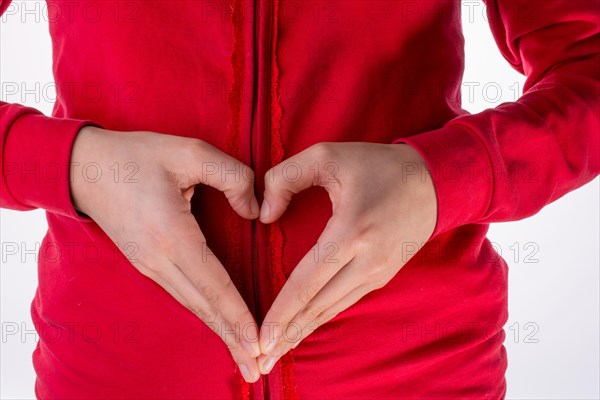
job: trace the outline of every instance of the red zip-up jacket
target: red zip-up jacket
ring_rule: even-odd
[[[472,115],[461,108],[460,89],[464,63],[459,1],[348,0],[344,1],[245,0],[109,1],[47,0],[58,98],[51,118],[19,104],[1,103],[2,207],[19,210],[46,209],[49,228],[39,252],[39,285],[30,311],[41,338],[33,356],[37,378],[35,387],[38,398],[136,398],[169,399],[230,398],[275,399],[313,398],[496,399],[505,395],[506,355],[502,328],[507,319],[507,266],[485,237],[490,222],[523,219],[599,174],[600,14],[598,1],[487,1],[487,16],[496,41],[505,59],[527,78],[520,99]],[[142,275],[93,221],[75,212],[70,198],[68,165],[74,138],[85,123],[122,131],[145,130],[202,139],[252,166],[259,178],[273,165],[317,142],[356,141],[409,144],[421,153],[431,171],[438,201],[438,222],[430,240],[385,287],[371,293],[313,333],[255,384],[245,384],[221,339],[154,282]],[[314,188],[297,195],[279,223],[268,226],[236,217],[222,193],[205,186],[197,188],[191,206],[212,250],[220,258],[259,324],[287,276],[317,239],[332,211],[324,190]],[[255,186],[259,198],[264,188],[260,178]],[[10,1],[2,0],[0,11],[11,7]]]

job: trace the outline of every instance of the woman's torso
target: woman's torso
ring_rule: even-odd
[[[273,46],[273,1],[174,0],[170,1],[78,1],[48,0],[58,98],[54,116],[90,119],[113,131],[147,130],[202,139],[252,166],[260,178],[275,162],[271,149],[280,138],[284,158],[321,141],[363,141],[384,143],[437,128],[464,111],[459,104],[464,52],[458,1],[279,0],[275,52]],[[500,398],[504,395],[506,360],[502,328],[507,318],[507,267],[486,238],[487,225],[469,225],[447,232],[427,244],[385,287],[372,293],[303,340],[283,366],[280,362],[265,381],[245,386],[224,345],[215,334],[153,282],[139,273],[95,224],[48,213],[49,229],[40,256],[39,287],[31,309],[41,340],[34,355],[38,396],[68,398],[287,398]],[[193,210],[211,248],[227,269],[247,303],[260,322],[276,293],[276,274],[287,276],[316,241],[332,211],[326,192],[315,188],[296,196],[280,223],[283,243],[272,242],[270,228],[235,217],[222,194],[208,187],[198,187],[193,200]],[[277,74],[279,102],[273,103],[274,70]],[[274,115],[274,109],[281,109],[281,122]],[[136,255],[134,243],[125,250]],[[416,249],[423,244],[399,244]],[[263,186],[257,179],[257,195]]]

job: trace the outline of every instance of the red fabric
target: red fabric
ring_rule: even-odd
[[[599,174],[600,14],[597,1],[488,1],[487,15],[496,41],[507,62],[527,77],[522,98],[473,115],[460,108],[460,89],[464,60],[458,1],[445,0],[432,2],[376,1],[193,1],[109,2],[48,0],[58,98],[51,118],[17,104],[0,103],[2,170],[1,193],[2,207],[22,210],[46,208],[49,227],[39,258],[39,285],[31,311],[41,339],[32,359],[37,373],[36,392],[40,398],[371,398],[503,398],[505,391],[506,354],[502,327],[507,319],[507,266],[485,237],[490,222],[523,219]],[[139,274],[94,222],[77,215],[71,204],[66,168],[74,138],[81,126],[92,123],[114,130],[147,130],[202,139],[252,165],[257,174],[257,194],[261,198],[262,176],[273,164],[321,141],[359,141],[410,144],[422,154],[431,170],[439,204],[438,223],[430,240],[385,287],[372,293],[313,333],[256,385],[242,385],[237,367],[216,335],[152,281]],[[317,187],[296,195],[280,222],[270,228],[235,217],[222,194],[208,187],[197,187],[191,206],[212,250],[223,262],[260,323],[284,280],[317,239],[332,211],[327,194]],[[1,0],[1,10],[13,13],[7,0]]]
[[[244,86],[244,53],[245,45],[242,24],[237,22],[243,17],[242,12],[242,0],[236,0],[233,5],[231,20],[233,28],[233,47],[231,59],[233,81],[231,91],[228,96],[229,127],[226,140],[227,152],[234,157],[239,158],[240,154],[241,122],[241,115],[242,107],[240,94]],[[240,218],[231,208],[227,212],[225,228],[229,234],[228,236],[229,242],[228,244],[229,250],[226,262],[231,265],[241,258],[242,254],[240,250],[241,236]],[[251,395],[250,384],[245,381],[240,373],[238,376],[238,380],[241,387],[240,392],[243,400],[249,400]],[[242,284],[240,274],[230,272],[232,280],[239,288]]]
[[[271,53],[271,108],[272,112],[271,125],[271,166],[277,165],[284,160],[284,151],[281,132],[281,124],[283,111],[280,103],[279,72],[277,61],[277,48],[279,13],[279,0],[273,0],[273,13]],[[278,293],[284,285],[286,279],[285,272],[283,268],[283,247],[284,241],[283,234],[278,220],[270,226],[271,261],[274,285],[274,296]],[[294,360],[293,349],[281,357],[282,369],[282,375],[283,394],[285,399],[296,400],[297,396],[293,374]]]

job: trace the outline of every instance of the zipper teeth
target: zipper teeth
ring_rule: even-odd
[[[257,2],[262,5],[261,9],[265,15],[268,11],[267,25],[268,24],[265,35],[267,36],[265,41],[267,49],[265,53],[270,61],[268,66],[263,69],[265,73],[264,81],[265,85],[261,85],[263,88],[268,87],[264,94],[267,96],[266,107],[266,129],[265,142],[266,151],[264,155],[267,159],[268,167],[271,167],[271,134],[272,124],[271,107],[272,97],[271,80],[272,76],[271,72],[271,61],[272,47],[271,34],[273,26],[273,10],[269,6],[269,5],[273,6],[274,0],[268,1],[260,0]],[[268,374],[263,382],[263,390],[265,399],[268,400],[271,398],[269,379],[268,380]],[[272,276],[272,261],[271,259],[272,249],[269,250],[269,276],[271,276],[271,280],[270,284],[273,285]],[[266,233],[268,238],[270,239],[272,226],[272,223],[267,229]]]
[[[260,307],[260,303],[258,285],[259,278],[258,263],[257,234],[257,221],[252,219],[251,224],[251,265],[253,280],[254,280],[253,289],[256,317],[259,323],[262,317]],[[253,154],[256,150],[257,142],[255,121],[252,121],[250,152],[251,159],[250,161],[252,169],[256,170],[256,159]],[[257,106],[253,103],[253,107]]]
[[[259,86],[258,55],[258,33],[259,10],[262,3],[256,0],[254,12],[254,58],[254,78],[253,101],[250,149],[251,166],[256,172],[258,164],[255,155],[257,148],[257,122],[255,117],[258,111],[258,90]],[[252,220],[251,227],[251,264],[253,280],[253,293],[257,322],[262,325],[262,314],[260,304],[259,284],[260,273],[258,263],[258,248],[257,239],[258,231],[258,224],[256,220]],[[269,399],[269,387],[267,374],[261,377],[262,393],[264,399]]]
[[[251,167],[256,171],[258,164],[254,153],[257,151],[257,122],[255,117],[257,113],[258,85],[256,84],[258,81],[258,65],[256,51],[255,49],[254,72],[254,81],[252,111],[250,150],[250,159]],[[251,263],[252,273],[254,280],[254,294],[255,308],[257,319],[261,320],[261,314],[259,298],[258,283],[258,277],[257,231],[257,224],[256,220],[252,220],[251,225]],[[255,16],[254,21],[255,25],[254,34],[254,48],[257,49],[257,41],[256,27],[258,19],[258,7],[255,5]]]

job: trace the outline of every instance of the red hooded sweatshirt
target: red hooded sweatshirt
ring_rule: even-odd
[[[459,1],[305,0],[133,0],[123,1],[47,0],[53,50],[53,68],[58,94],[52,118],[20,105],[1,103],[2,207],[19,210],[46,209],[49,228],[39,252],[39,285],[30,311],[41,338],[32,357],[37,375],[35,389],[39,398],[122,398],[185,399],[214,398],[278,399],[310,398],[497,399],[505,395],[506,354],[502,327],[507,320],[507,266],[486,238],[489,222],[523,219],[599,174],[600,14],[598,1],[487,1],[487,14],[496,42],[508,63],[527,77],[522,98],[473,115],[461,108],[460,91],[464,60]],[[318,142],[356,141],[410,144],[422,154],[432,174],[439,207],[434,235],[420,250],[385,287],[371,293],[313,333],[255,384],[245,384],[221,339],[154,282],[142,275],[93,221],[75,212],[69,195],[68,167],[73,140],[82,126],[91,123],[116,131],[145,130],[202,139],[253,167],[258,177],[282,160]],[[279,223],[268,226],[236,217],[223,195],[210,187],[198,187],[191,206],[213,252],[221,259],[259,324],[286,278],[317,239],[332,212],[326,192],[316,187],[297,195]],[[0,11],[19,5],[2,0]],[[256,192],[261,201],[262,179],[257,179]]]

